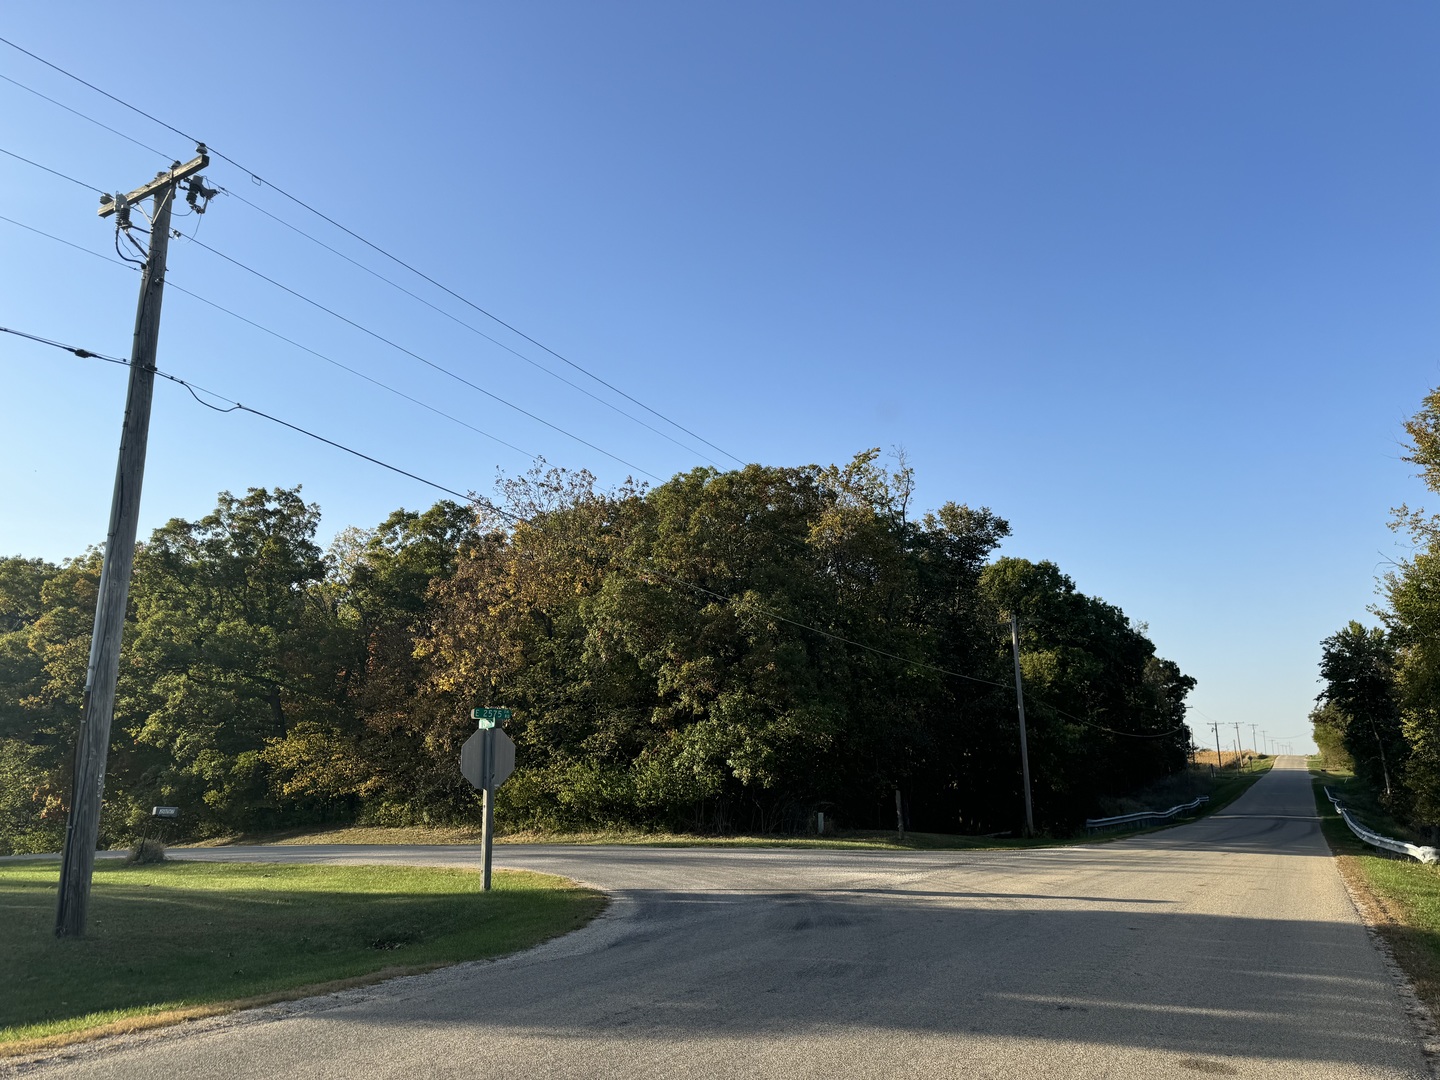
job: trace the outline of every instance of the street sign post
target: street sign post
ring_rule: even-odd
[[[489,891],[491,884],[494,791],[513,773],[515,757],[514,743],[496,723],[510,719],[510,709],[476,709],[472,713],[472,718],[478,721],[479,728],[462,746],[459,765],[462,776],[483,794],[483,824],[482,837],[483,889]]]
[[[494,728],[498,722],[508,721],[511,717],[511,710],[507,708],[474,708],[472,712],[472,719],[476,720],[480,729]]]

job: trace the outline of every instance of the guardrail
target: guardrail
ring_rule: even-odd
[[[1355,819],[1337,796],[1333,794],[1327,786],[1323,790],[1353,834],[1365,843],[1380,849],[1411,857],[1426,864],[1435,864],[1440,857],[1440,853],[1433,847],[1415,845],[1383,836],[1367,828]]]
[[[1193,811],[1209,801],[1209,797],[1201,795],[1190,803],[1175,806],[1165,811],[1147,811],[1105,818],[1087,819],[1085,823],[1086,831],[1092,833],[1113,828],[1142,827],[1152,824],[1164,823],[1188,811]]]

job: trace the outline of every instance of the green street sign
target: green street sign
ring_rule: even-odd
[[[472,718],[479,722],[481,728],[493,728],[497,721],[508,721],[511,717],[511,710],[507,708],[474,708],[472,712]]]

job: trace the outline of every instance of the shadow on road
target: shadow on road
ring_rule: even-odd
[[[603,1033],[659,1042],[865,1030],[939,1036],[988,1036],[1144,1047],[1205,1056],[1253,1053],[1255,1047],[1282,1048],[1290,1059],[1373,1065],[1398,1051],[1393,1001],[1368,980],[1335,975],[1370,944],[1349,925],[1151,912],[959,907],[875,891],[826,896],[635,891],[625,896],[632,908],[623,931],[595,952],[562,960],[533,959],[473,971],[439,995],[327,1013],[330,1023],[405,1027],[421,1018],[429,1028],[461,1027],[486,1040],[509,1035],[568,1041]]]

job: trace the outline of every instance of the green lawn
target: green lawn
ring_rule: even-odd
[[[97,864],[86,938],[58,941],[52,934],[58,862],[0,864],[0,917],[7,929],[0,939],[0,1053],[25,1043],[144,1018],[136,1026],[213,1011],[218,1003],[295,994],[299,988],[512,953],[585,924],[605,906],[603,895],[549,875],[498,871],[490,894],[481,891],[479,874],[471,870],[368,866],[345,867],[171,862],[133,867],[107,861]]]
[[[1354,889],[1371,902],[1378,930],[1413,983],[1419,996],[1433,1011],[1440,1007],[1440,867],[1428,866],[1411,859],[1378,853],[1353,835],[1324,793],[1323,787],[1329,785],[1366,826],[1388,836],[1410,840],[1402,829],[1383,815],[1371,794],[1360,789],[1348,772],[1319,772],[1313,762],[1315,801],[1325,835],[1339,861],[1342,873]]]

